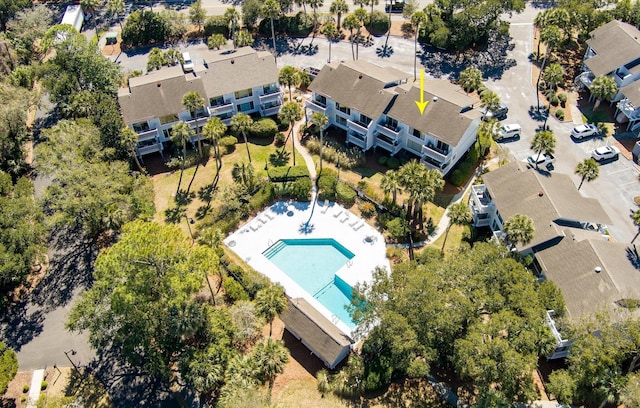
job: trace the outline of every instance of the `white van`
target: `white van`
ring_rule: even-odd
[[[519,138],[521,133],[521,126],[518,124],[505,124],[500,127],[495,137],[495,140],[501,140],[506,139]]]
[[[183,52],[182,55],[183,62],[182,65],[183,69],[185,72],[189,72],[193,71],[194,67],[194,64],[189,53],[190,52]]]

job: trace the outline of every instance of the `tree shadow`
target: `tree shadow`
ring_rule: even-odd
[[[380,58],[388,58],[392,56],[394,52],[393,47],[385,43],[382,47],[377,47],[376,50],[376,55]]]
[[[181,189],[176,195],[174,198],[174,202],[175,202],[177,206],[182,207],[180,206],[185,206],[191,203],[196,196],[196,193]]]
[[[20,351],[22,346],[28,343],[43,331],[44,315],[41,309],[33,312],[29,312],[29,305],[27,301],[23,301],[12,305],[3,311],[3,316],[0,320],[0,324],[2,327],[1,337],[5,344],[16,352]]]
[[[165,213],[165,222],[172,224],[178,224],[180,221],[186,214],[184,209],[180,207],[176,207],[174,208],[170,208],[165,210],[164,215]]]
[[[640,270],[640,255],[637,249],[634,245],[633,247],[628,247],[626,248],[627,258],[631,263],[635,269]]]
[[[273,153],[269,156],[269,160],[270,164],[276,167],[285,166],[289,161],[291,154],[291,153],[283,149],[276,152],[277,153]]]

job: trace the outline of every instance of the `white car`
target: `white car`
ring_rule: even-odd
[[[612,159],[614,160],[618,159],[620,151],[616,146],[603,146],[596,149],[592,152],[592,158],[599,162]]]
[[[578,139],[582,139],[591,136],[596,135],[600,132],[595,124],[584,124],[575,127],[571,132],[571,137]]]
[[[183,69],[185,72],[189,72],[193,71],[194,67],[194,64],[189,53],[187,52],[183,52],[182,55],[183,62],[182,65]]]
[[[498,129],[495,139],[499,141],[499,140],[515,138],[519,138],[521,133],[521,126],[518,124],[505,124]]]

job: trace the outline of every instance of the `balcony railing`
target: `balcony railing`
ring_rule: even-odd
[[[395,138],[399,136],[400,130],[396,127],[394,127],[385,123],[382,124],[378,123],[376,127],[376,130],[382,134],[383,134],[392,138]]]
[[[138,137],[138,141],[143,141],[153,139],[157,137],[158,135],[158,129],[154,128],[155,129],[150,129],[145,131],[137,132]]]
[[[448,156],[448,154],[444,154],[444,152],[432,146],[427,145],[423,145],[422,148],[422,152],[423,156],[426,156],[436,161],[441,163],[447,160]]]
[[[276,100],[280,99],[284,96],[283,95],[282,91],[276,89],[271,92],[267,93],[266,91],[264,95],[259,96],[260,103],[267,103],[267,102]]]
[[[347,137],[347,143],[355,144],[357,146],[361,148],[366,148],[366,136],[354,131],[349,131]]]
[[[161,143],[157,143],[155,144],[146,146],[138,147],[137,148],[137,152],[138,156],[143,156],[151,153],[158,152],[162,152],[163,148]]]
[[[397,139],[391,138],[385,135],[380,134],[375,132],[376,142],[376,146],[384,149],[388,151],[392,154],[394,154],[401,150],[402,147]]]
[[[326,105],[322,104],[321,102],[310,99],[306,102],[305,106],[310,109],[316,112],[323,113],[321,114],[326,114],[326,109],[327,111]]]
[[[262,116],[272,116],[278,114],[280,110],[281,106],[282,105],[273,105],[275,106],[264,107],[261,105],[259,109]]]
[[[626,117],[631,120],[640,119],[640,107],[636,107],[627,97],[618,102],[617,107],[620,112],[624,113]]]
[[[210,116],[214,116],[226,113],[233,112],[234,108],[234,104],[232,103],[225,103],[225,104],[214,106],[207,107]]]
[[[575,78],[574,83],[577,85],[581,85],[585,87],[590,87],[594,78],[593,73],[590,71],[586,71],[584,72],[583,72]]]
[[[364,134],[368,133],[368,126],[370,126],[366,124],[361,122],[348,119],[347,124],[349,129],[353,129],[358,132]]]

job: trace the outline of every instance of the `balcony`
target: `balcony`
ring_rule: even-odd
[[[352,129],[358,133],[367,134],[369,125],[359,121],[356,121],[348,119],[347,121],[347,125],[350,130]]]
[[[264,95],[259,96],[259,99],[260,103],[266,103],[272,101],[281,100],[283,96],[283,92],[280,89],[276,88],[272,88],[274,89],[265,90]]]
[[[363,149],[367,148],[366,147],[366,135],[364,135],[354,131],[349,131],[347,137],[346,142],[349,144],[353,144]]]
[[[617,109],[625,115],[630,121],[639,120],[640,118],[640,108],[637,107],[627,98],[620,100],[617,105]]]
[[[397,139],[389,137],[383,134],[375,133],[374,135],[376,138],[376,146],[384,149],[388,151],[393,155],[399,152],[402,148],[402,147]]]
[[[136,148],[138,156],[142,156],[153,153],[158,152],[162,152],[163,148],[161,143],[156,143],[151,145],[139,147]]]
[[[234,104],[232,103],[225,103],[220,105],[207,107],[208,112],[210,116],[215,116],[235,111],[234,110]]]
[[[325,114],[327,109],[326,104],[323,104],[322,102],[311,99],[308,99],[305,105],[305,107],[312,110],[313,111]]]
[[[196,127],[196,121],[198,125],[201,126],[205,123],[208,118],[208,116],[206,115],[202,115],[198,117],[196,118],[198,119],[191,119],[186,121],[185,123],[191,127]]]
[[[392,138],[396,138],[399,136],[400,130],[399,128],[395,127],[392,126],[385,123],[381,124],[382,123],[378,123],[376,126],[376,131],[377,131],[382,134]]]
[[[424,159],[429,158],[433,161],[440,163],[444,162],[448,159],[449,153],[443,150],[439,149],[434,146],[430,145],[422,145],[422,154]]]
[[[592,82],[595,77],[591,71],[585,71],[576,77],[574,81],[575,84],[580,86],[589,88],[590,87]]]
[[[261,104],[259,108],[260,113],[262,117],[277,115],[279,112],[282,105],[280,104],[275,105],[273,104],[269,104],[263,105]]]
[[[154,128],[155,129],[150,129],[145,131],[137,132],[138,137],[138,141],[140,142],[157,138],[158,134],[158,129]]]

